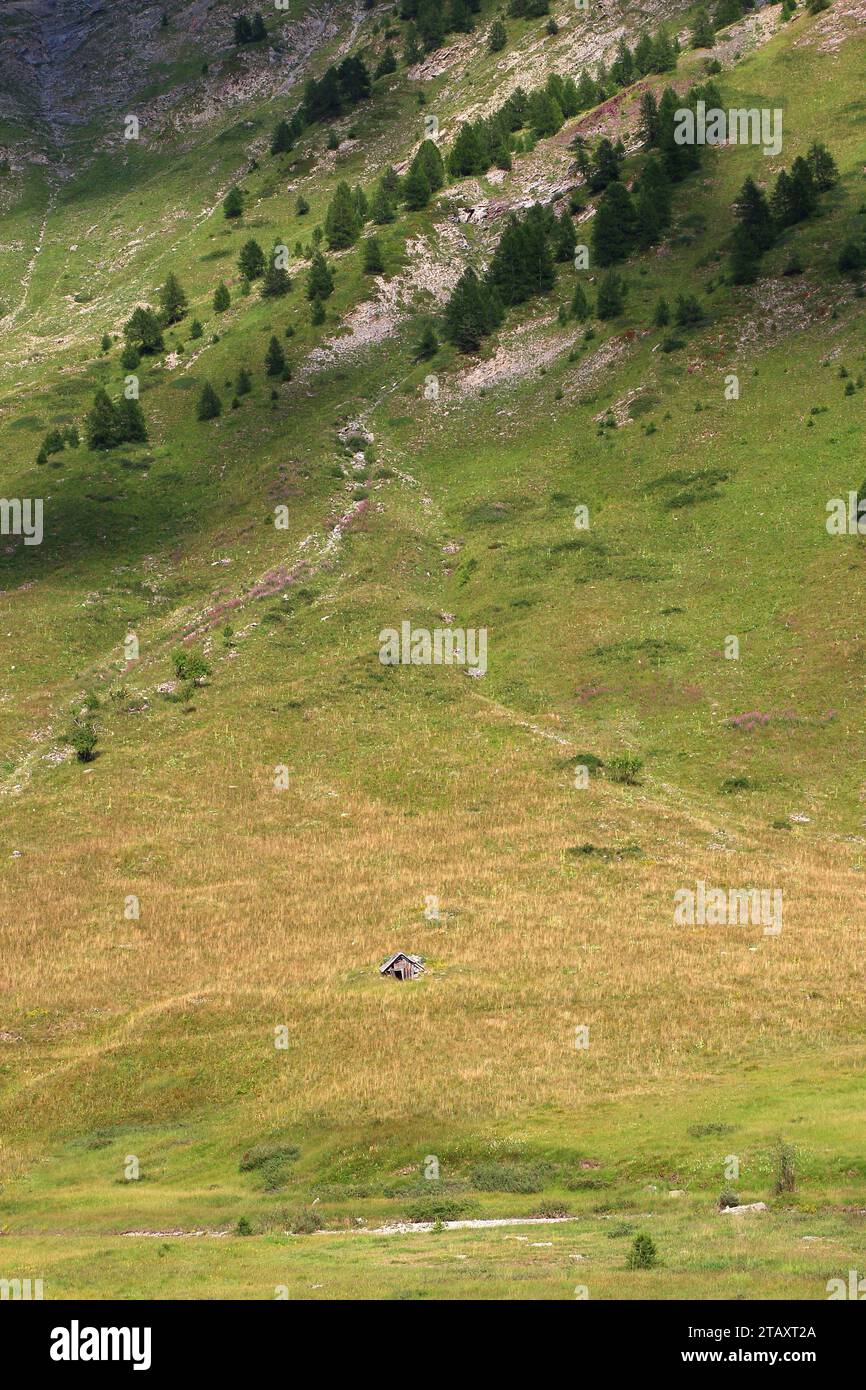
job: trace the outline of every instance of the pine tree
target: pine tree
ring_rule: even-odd
[[[276,246],[270,260],[269,260],[262,284],[261,298],[278,298],[283,296],[291,290],[292,282],[287,270],[277,263],[278,259]]]
[[[428,206],[431,190],[429,182],[422,166],[417,160],[414,160],[402,183],[401,193],[404,204],[410,211],[421,210]]]
[[[418,63],[423,56],[423,50],[419,41],[417,26],[411,21],[407,26],[404,38],[404,49],[403,56],[406,66],[411,67]]]
[[[597,314],[600,319],[605,320],[617,317],[621,314],[624,308],[627,291],[627,285],[623,278],[614,271],[609,271],[600,283],[597,299]]]
[[[272,155],[290,152],[294,145],[294,134],[288,121],[281,119],[277,124],[273,132],[270,149]]]
[[[547,138],[557,133],[563,125],[564,117],[561,107],[553,99],[546,89],[537,89],[530,94],[527,115],[527,124],[536,139]]]
[[[495,53],[505,49],[507,42],[507,32],[504,24],[500,19],[496,19],[491,27],[488,39],[488,49],[490,53]]]
[[[365,274],[381,275],[384,271],[384,262],[380,246],[376,236],[365,239],[363,243],[363,270]]]
[[[752,284],[757,278],[762,252],[746,228],[741,222],[736,227],[731,240],[730,267],[733,284]]]
[[[94,450],[104,450],[112,448],[120,441],[120,426],[116,408],[105,390],[100,388],[95,394],[92,406],[86,417],[85,424],[85,431],[88,448]]]
[[[235,389],[236,395],[240,397],[251,392],[252,388],[252,378],[250,373],[247,369],[242,367],[238,372],[235,385]]]
[[[244,199],[241,190],[236,187],[229,191],[223,203],[224,216],[228,219],[238,218],[243,215],[244,207]]]
[[[210,383],[206,383],[203,388],[197,405],[197,417],[199,421],[205,421],[220,416],[222,409],[220,398]]]
[[[611,183],[619,179],[621,157],[616,147],[609,138],[603,137],[595,149],[591,158],[587,182],[590,192],[596,193],[604,191]]]
[[[326,299],[332,294],[334,287],[333,276],[322,253],[316,252],[312,260],[308,274],[306,294],[310,301],[322,301]]]
[[[245,15],[237,15],[234,20],[234,35],[235,43],[240,45],[251,41],[252,35],[252,26],[249,18]]]
[[[265,364],[267,375],[272,377],[281,376],[286,366],[286,358],[280,343],[274,334],[270,340],[267,352],[265,356]]]
[[[712,22],[706,8],[701,7],[696,14],[691,31],[691,45],[693,49],[704,48],[712,48],[715,43],[715,36]]]
[[[670,70],[676,66],[676,55],[677,51],[668,36],[664,29],[660,29],[653,40],[653,57],[651,71],[655,73],[663,73]]]
[[[718,0],[713,13],[712,25],[715,30],[727,27],[743,17],[743,7],[742,0]]]
[[[371,217],[373,222],[378,225],[385,225],[395,220],[395,211],[391,198],[383,180],[380,180],[374,191],[371,203]]]
[[[626,257],[634,247],[636,234],[636,216],[630,193],[619,181],[610,184],[605,190],[598,203],[592,231],[592,248],[594,265],[609,266]]]
[[[374,73],[374,79],[377,80],[395,72],[397,68],[397,61],[392,49],[389,44],[386,49]]]
[[[454,288],[444,311],[444,328],[446,337],[463,353],[476,352],[483,339],[501,322],[501,305],[495,296],[470,267],[461,275]]]
[[[138,368],[141,358],[137,347],[132,343],[128,343],[124,348],[120,358],[122,368],[128,372],[133,372]]]
[[[571,316],[582,322],[591,316],[591,305],[582,285],[578,282],[575,288],[571,303],[570,310]]]
[[[163,321],[166,325],[172,325],[182,320],[185,315],[188,302],[186,294],[175,274],[170,272],[160,292],[160,299]]]
[[[164,344],[161,326],[155,314],[149,309],[139,306],[124,326],[124,336],[127,344],[135,346],[140,353],[152,354],[162,351]]]
[[[750,176],[745,180],[734,204],[735,216],[760,252],[768,250],[774,243],[776,232],[770,207],[765,195]]]
[[[653,41],[648,32],[643,30],[639,37],[634,52],[634,58],[635,66],[639,75],[644,76],[651,72],[653,67],[655,52]]]
[[[486,172],[489,165],[486,144],[477,125],[473,123],[462,123],[448,158],[448,167],[452,178],[458,179],[468,175]]]
[[[190,328],[190,338],[194,340],[202,339],[203,333],[203,326],[197,318],[192,321]]]
[[[825,191],[834,186],[838,180],[839,175],[837,167],[833,157],[824,145],[819,143],[814,143],[810,148],[807,154],[806,159],[816,187],[820,191]]]
[[[652,90],[646,90],[641,98],[639,132],[641,141],[645,148],[651,148],[657,145],[659,134],[658,104]]]
[[[228,309],[230,305],[230,294],[228,289],[224,282],[220,282],[220,284],[214,292],[213,301],[213,308],[215,312],[221,313]]]
[[[357,184],[352,193],[353,200],[359,223],[359,229],[362,229],[369,216],[369,202],[361,186]]]
[[[818,202],[817,190],[808,161],[799,156],[792,162],[789,201],[789,215],[793,224],[807,219],[813,215],[817,208]]]
[[[251,25],[251,41],[259,41],[264,40],[267,36],[267,30],[262,16],[260,12],[255,12]]]
[[[597,104],[599,97],[597,86],[587,70],[584,70],[577,86],[578,111],[588,110]]]
[[[127,399],[124,395],[119,402],[116,413],[118,429],[118,442],[147,442],[148,434],[146,424],[141,406],[137,399]]]
[[[262,248],[255,239],[251,238],[244,243],[239,254],[237,263],[239,271],[244,279],[251,281],[261,277],[265,270],[265,258]]]
[[[413,349],[413,360],[417,362],[427,360],[435,356],[439,349],[439,342],[432,324],[428,322],[425,326]]]
[[[532,208],[523,221],[511,217],[498,243],[489,267],[488,281],[496,290],[501,303],[506,306],[519,304],[535,294],[546,293],[553,285],[555,278],[554,266],[548,242],[548,227],[546,221]]]
[[[656,328],[666,327],[670,321],[670,309],[667,301],[664,297],[660,297],[656,305],[653,318],[653,323]]]
[[[413,159],[413,166],[416,162],[423,171],[432,193],[437,191],[443,187],[445,182],[445,169],[441,154],[435,142],[430,139],[425,139],[422,143]]]
[[[555,262],[564,264],[573,261],[577,238],[575,227],[569,211],[567,207],[562,210],[554,235],[553,244],[553,251]]]
[[[634,202],[636,221],[636,243],[639,248],[646,249],[658,241],[662,233],[671,223],[671,185],[661,162],[656,156],[650,156],[646,161],[636,188]]]
[[[334,195],[328,208],[325,220],[325,232],[330,250],[346,249],[355,243],[360,231],[360,224],[354,200],[349,185],[344,181],[337,185]]]

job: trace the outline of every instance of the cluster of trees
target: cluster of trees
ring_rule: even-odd
[[[85,429],[88,448],[95,450],[107,450],[127,442],[146,442],[148,437],[145,420],[139,401],[123,396],[115,404],[104,389],[99,389],[95,395],[92,406],[86,417]]]
[[[260,41],[267,38],[267,30],[261,13],[256,11],[251,19],[243,13],[234,17],[234,35],[235,43],[239,45]]]
[[[409,66],[418,62],[426,54],[441,46],[449,32],[468,33],[474,28],[474,15],[480,11],[480,0],[416,0],[403,0],[398,9],[400,18],[408,22],[404,40],[404,59]]]
[[[74,449],[79,447],[80,441],[79,431],[75,425],[71,425],[62,430],[56,429],[49,431],[44,437],[36,458],[37,464],[41,465],[46,464],[50,456],[63,452],[67,446]]]
[[[303,102],[289,119],[280,118],[272,134],[270,152],[275,155],[291,151],[299,137],[309,125],[338,118],[371,96],[372,80],[364,59],[353,54],[337,65],[331,65],[320,79],[309,78],[305,84]]]
[[[280,298],[291,290],[292,282],[286,268],[287,248],[279,238],[275,241],[270,256],[266,258],[260,244],[252,237],[244,243],[239,254],[237,264],[244,281],[248,284],[261,279],[261,298]],[[229,306],[230,298],[227,287],[222,282],[214,296],[214,310],[220,312]]]
[[[452,178],[484,174],[492,166],[510,170],[512,153],[530,150],[536,140],[555,135],[567,120],[593,107],[648,72],[663,72],[675,67],[679,48],[661,28],[655,35],[642,34],[633,53],[622,39],[610,69],[600,65],[594,78],[585,70],[577,83],[571,76],[550,75],[545,85],[527,92],[519,86],[492,116],[461,125],[448,158],[448,170]],[[528,133],[522,140],[517,133],[524,130]]]
[[[284,350],[278,338],[272,334],[263,360],[267,377],[284,381],[292,380],[292,371]],[[222,399],[211,382],[206,382],[201,391],[196,409],[197,419],[202,422],[221,417],[223,408]],[[240,367],[234,382],[234,396],[231,403],[233,408],[240,406],[240,398],[253,390],[252,374],[247,367]],[[225,384],[231,389],[233,383],[229,381]],[[271,396],[276,397],[275,390]]]
[[[567,210],[559,221],[550,209],[536,204],[522,217],[511,215],[500,238],[486,274],[481,278],[471,267],[465,271],[456,284],[444,311],[443,326],[444,336],[464,353],[476,351],[485,337],[494,331],[502,321],[506,309],[550,290],[555,282],[555,260],[569,257],[573,252],[574,228]],[[563,229],[566,218],[571,228],[571,236]]]
[[[592,230],[593,264],[604,267],[620,262],[636,249],[644,250],[657,243],[671,223],[672,184],[682,180],[699,165],[702,149],[697,145],[678,145],[675,140],[676,111],[682,108],[683,99],[668,87],[657,104],[652,93],[645,93],[642,103],[642,136],[647,155],[630,191],[620,179],[623,148],[603,138],[590,157],[584,145],[578,147],[578,161],[591,191],[601,191]],[[690,89],[686,102],[693,107],[699,99],[714,103],[721,99],[712,83]]]
[[[757,276],[762,256],[772,247],[784,230],[812,216],[817,209],[820,193],[834,186],[838,179],[838,169],[832,156],[824,145],[816,142],[811,147],[805,157],[796,157],[789,172],[781,169],[769,200],[751,177],[746,179],[734,205],[736,227],[731,241],[730,266],[733,282],[739,284],[753,283]]]

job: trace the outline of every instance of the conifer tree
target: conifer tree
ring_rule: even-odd
[[[265,270],[265,257],[262,248],[255,239],[251,238],[244,243],[239,254],[237,263],[239,271],[244,279],[251,281],[261,277]]]
[[[770,207],[765,195],[750,176],[745,180],[734,204],[734,210],[738,221],[748,234],[759,252],[764,252],[772,246],[775,239],[776,231]]]
[[[587,181],[590,192],[603,192],[609,184],[619,179],[621,155],[618,149],[609,138],[603,137],[592,154]]]
[[[124,326],[124,337],[127,344],[135,346],[141,354],[152,354],[162,351],[164,344],[161,326],[155,314],[149,309],[139,306]]]
[[[435,142],[430,139],[424,139],[413,160],[413,165],[416,161],[423,170],[432,194],[443,187],[445,182],[445,169],[441,154]]]
[[[272,155],[290,152],[294,145],[294,134],[288,121],[281,119],[277,124],[273,132],[270,149]]]
[[[120,399],[117,409],[116,415],[118,427],[118,442],[147,442],[148,434],[144,415],[139,401],[135,399],[129,399],[124,396]]]
[[[286,358],[280,343],[274,334],[270,340],[265,357],[265,364],[267,375],[272,377],[281,376],[286,366]]]
[[[387,46],[381,59],[374,72],[374,79],[377,80],[395,72],[397,68],[397,62],[392,47]]]
[[[813,143],[807,154],[806,159],[816,187],[820,191],[825,191],[834,186],[838,180],[838,169],[832,155],[823,144]]]
[[[432,324],[428,322],[424,327],[413,349],[413,360],[417,362],[427,360],[435,356],[439,349],[439,342]]]
[[[223,281],[214,292],[213,301],[213,308],[215,312],[223,312],[230,307],[230,294],[228,288]]]
[[[378,225],[385,225],[395,220],[395,212],[391,197],[385,185],[384,180],[380,180],[376,185],[371,202],[371,217],[373,222]]]
[[[757,278],[762,253],[752,236],[742,223],[738,223],[734,231],[731,241],[730,263],[731,277],[734,284],[753,284]]]
[[[488,39],[488,49],[490,53],[495,53],[500,51],[506,47],[507,41],[507,32],[504,24],[500,19],[496,19],[491,27]]]
[[[280,264],[279,246],[275,246],[266,268],[263,280],[261,292],[262,298],[278,298],[283,296],[291,290],[292,284],[291,279],[285,267]]]
[[[235,385],[235,391],[237,396],[242,396],[251,392],[252,388],[252,378],[250,373],[246,368],[242,367],[238,372]]]
[[[597,300],[597,312],[599,319],[608,320],[619,316],[624,308],[627,291],[626,283],[622,276],[613,271],[609,271],[599,285]]]
[[[431,192],[429,181],[421,164],[415,159],[401,184],[401,191],[403,202],[410,211],[422,210],[428,205]]]
[[[579,321],[584,321],[591,316],[591,304],[582,285],[579,281],[575,288],[571,303],[570,310],[571,315]]]
[[[691,48],[712,48],[715,43],[715,38],[713,25],[706,7],[701,7],[696,13],[691,32]]]
[[[186,312],[188,302],[187,297],[176,275],[171,271],[160,291],[160,303],[163,321],[167,325],[172,325],[182,320]]]
[[[227,219],[233,219],[242,216],[244,209],[244,199],[241,190],[236,187],[231,189],[224,200],[223,205],[224,214]]]
[[[353,200],[358,219],[360,229],[368,219],[369,215],[369,203],[361,185],[356,185],[352,192]]]
[[[666,327],[670,321],[670,309],[667,301],[663,296],[658,299],[654,312],[653,321],[654,326],[658,328]]]
[[[325,231],[329,248],[333,250],[346,249],[355,243],[360,231],[360,223],[351,190],[346,182],[342,182],[337,185],[334,195],[328,208],[325,220]]]
[[[606,188],[598,203],[592,231],[592,245],[593,263],[600,266],[609,266],[625,258],[634,247],[636,232],[636,216],[631,196],[622,183],[615,181]]]
[[[378,239],[374,236],[366,239],[363,243],[363,270],[365,274],[380,275],[384,272],[384,262]]]
[[[454,288],[444,313],[444,329],[446,337],[463,353],[476,352],[483,339],[501,322],[501,303],[470,267],[461,276]]]
[[[308,274],[306,292],[307,298],[311,301],[322,301],[326,299],[332,294],[334,287],[333,276],[322,253],[317,251],[313,257]]]
[[[652,90],[647,90],[642,95],[640,105],[640,113],[639,134],[644,148],[651,148],[657,145],[659,133],[659,126],[658,105]]]
[[[92,406],[86,417],[85,424],[85,432],[88,448],[95,450],[104,450],[112,448],[120,441],[120,427],[116,408],[105,390],[101,388],[95,394]]]
[[[205,421],[220,416],[222,408],[220,399],[213,387],[210,383],[205,383],[199,398],[197,409],[197,417],[199,421]]]
[[[573,220],[567,207],[564,207],[560,215],[553,240],[553,250],[554,258],[557,263],[573,262],[575,249],[577,242],[577,236]]]

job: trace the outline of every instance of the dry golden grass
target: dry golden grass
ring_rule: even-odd
[[[171,758],[134,775],[118,755],[65,771],[81,785],[52,800],[42,796],[38,831],[29,815],[15,827],[24,852],[7,874],[2,947],[7,1028],[23,1040],[1,1044],[14,1079],[5,1091],[4,1123],[22,1138],[111,1124],[174,1119],[240,1099],[254,1125],[316,1121],[331,1125],[413,1116],[489,1122],[549,1102],[570,1110],[589,1098],[648,1092],[788,1049],[817,1049],[850,1040],[857,1011],[863,928],[856,906],[860,889],[846,846],[730,824],[731,851],[711,850],[719,832],[685,798],[650,783],[630,789],[595,780],[582,792],[553,761],[562,753],[485,701],[468,700],[474,738],[461,746],[447,731],[414,727],[411,764],[437,769],[449,803],[408,814],[396,802],[388,772],[401,746],[382,743],[381,769],[321,775],[351,748],[351,727],[334,728],[322,712],[279,735],[293,773],[288,791],[272,789],[274,758],[236,725],[229,751],[195,739],[197,715]],[[782,888],[783,933],[768,939],[759,926],[674,926],[674,891],[700,878],[717,885]],[[376,965],[396,947],[423,953],[429,963],[423,980],[405,985],[379,979]],[[642,856],[610,861],[566,852],[590,839],[608,848],[640,843]],[[124,898],[134,892],[142,903],[139,923],[123,920]],[[425,895],[438,896],[444,921],[424,920]],[[173,794],[180,763],[194,803]],[[575,1048],[575,1027],[590,1025],[589,1051]],[[274,1048],[274,1027],[288,1026],[289,1049]]]

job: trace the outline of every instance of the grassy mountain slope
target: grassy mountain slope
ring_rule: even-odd
[[[714,149],[675,195],[673,229],[661,247],[628,261],[626,313],[612,324],[558,323],[577,276],[564,266],[550,295],[515,310],[478,358],[444,346],[431,364],[411,361],[421,318],[438,310],[466,259],[484,263],[512,206],[574,183],[573,133],[620,129],[631,146],[640,91],[572,121],[499,177],[452,184],[430,208],[380,229],[387,274],[371,288],[356,249],[333,256],[337,285],[323,326],[311,325],[302,255],[285,300],[240,296],[236,254],[246,237],[306,244],[341,178],[368,187],[386,164],[405,165],[435,112],[447,145],[459,119],[491,109],[515,86],[605,55],[647,19],[635,10],[564,21],[549,40],[542,21],[509,21],[510,46],[493,62],[480,29],[375,85],[373,98],[337,123],[338,151],[315,126],[288,156],[266,153],[275,117],[294,108],[302,79],[360,44],[382,54],[384,8],[295,9],[267,20],[284,49],[233,52],[229,6],[171,5],[111,39],[125,58],[95,105],[62,65],[34,89],[16,57],[0,141],[11,152],[2,205],[0,412],[5,497],[45,496],[46,540],[37,548],[2,538],[2,1069],[4,1251],[20,1273],[45,1274],[52,1295],[267,1296],[280,1283],[297,1296],[414,1295],[571,1297],[579,1280],[596,1296],[815,1297],[862,1252],[862,776],[861,542],[826,534],[826,502],[861,483],[864,392],[844,393],[864,369],[862,301],[835,266],[841,244],[864,233],[863,8],[852,0],[783,26],[773,6],[719,38],[725,104],[783,107],[785,146],[776,160],[749,146]],[[175,269],[191,306],[140,380],[150,443],[34,460],[45,430],[81,421],[97,386],[121,390],[120,348],[98,349]],[[842,175],[816,218],[786,234],[753,286],[732,287],[722,273],[735,193],[749,172],[766,184],[817,138],[831,148]],[[499,1230],[285,1241],[293,1211],[311,1200],[335,1227],[431,1210],[424,1156],[440,1160],[439,1215],[523,1215],[566,1206],[581,1221],[553,1228],[551,1249],[505,1243]],[[488,628],[490,657],[483,681],[446,668],[382,667],[377,634],[402,622]],[[674,892],[697,881],[782,889],[785,928],[674,926]],[[776,1141],[796,1146],[798,1185],[752,1226],[714,1212],[729,1154],[739,1157],[742,1200],[770,1199]],[[710,321],[664,354],[652,307],[686,289],[702,297]],[[206,653],[213,674],[187,707],[164,699],[173,653],[184,641]],[[574,763],[629,751],[645,759],[640,785],[574,784]],[[62,734],[89,692],[98,698],[99,758],[86,768],[71,759]],[[198,423],[194,403],[207,380],[229,401],[240,365],[253,370],[254,391],[215,422]],[[398,947],[425,955],[425,978],[404,988],[382,982],[375,966]],[[627,1276],[624,1252],[635,1229],[651,1229],[665,1265]],[[246,1215],[255,1237],[163,1243],[120,1233],[232,1229]],[[55,20],[18,6],[18,43],[51,48]],[[294,378],[273,390],[262,362],[272,333],[286,346]],[[96,63],[107,41],[82,3],[78,52]],[[248,196],[240,227],[224,219],[220,200],[238,180]],[[703,74],[707,53],[683,52],[675,83]],[[122,142],[126,112],[140,112],[143,140]],[[210,298],[224,277],[234,302],[217,317]],[[141,1180],[123,1180],[128,1154],[141,1160]],[[728,373],[739,375],[740,400],[724,400]],[[482,205],[482,222],[458,221],[461,207]],[[579,504],[590,508],[588,533],[572,525]],[[271,1155],[239,1171],[254,1145]],[[781,273],[795,251],[805,273]]]

